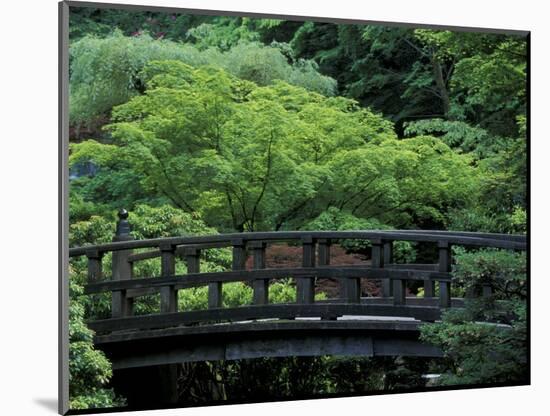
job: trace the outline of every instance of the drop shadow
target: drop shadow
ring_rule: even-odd
[[[57,414],[58,408],[58,400],[55,398],[36,398],[35,397],[34,402],[46,409],[56,414]]]

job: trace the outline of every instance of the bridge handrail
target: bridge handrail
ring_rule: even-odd
[[[451,299],[451,282],[452,246],[457,245],[525,250],[527,245],[526,236],[479,233],[410,230],[324,231],[295,231],[240,233],[204,236],[185,236],[143,240],[132,240],[127,211],[120,211],[116,235],[111,243],[69,249],[71,257],[86,255],[88,262],[88,283],[84,288],[86,294],[111,292],[111,318],[108,323],[94,323],[93,327],[113,330],[122,329],[129,325],[136,329],[144,329],[151,325],[167,325],[171,322],[180,324],[193,323],[201,317],[210,322],[231,317],[236,319],[269,318],[283,319],[288,317],[313,316],[332,319],[340,313],[369,312],[383,313],[387,316],[411,316],[416,318],[433,320],[439,316],[441,308],[448,308],[454,305]],[[330,247],[333,242],[346,239],[368,240],[371,244],[371,265],[330,266]],[[438,260],[437,264],[393,264],[393,245],[394,241],[409,241],[437,244]],[[267,242],[298,241],[302,248],[302,268],[266,268],[266,250]],[[248,282],[252,285],[253,307],[223,308],[222,284],[235,281]],[[232,246],[232,271],[200,273],[201,250]],[[296,304],[286,304],[286,308],[268,304],[269,280],[292,277],[296,283]],[[201,311],[178,312],[178,290],[199,286],[208,286],[208,309]],[[364,277],[383,281],[383,302],[391,298],[392,304],[362,304],[360,281]],[[315,303],[316,278],[329,278],[339,280],[341,289],[339,299],[326,303]],[[160,315],[132,316],[134,298],[160,292]],[[134,262],[160,256],[161,277],[134,278]],[[425,304],[407,305],[407,285],[408,280],[423,280]],[[102,259],[107,252],[112,252],[112,280],[103,280]],[[176,257],[183,257],[187,264],[187,275],[176,275]],[[492,288],[485,283],[482,289],[483,296],[490,296]],[[252,253],[252,270],[247,270],[246,263],[249,253]],[[153,251],[133,253],[133,249],[152,247]],[[436,282],[440,291],[436,295]],[[433,305],[438,299],[439,307]]]
[[[289,277],[298,278],[330,278],[338,280],[351,279],[366,277],[377,280],[381,279],[426,280],[450,281],[452,277],[450,273],[426,270],[395,268],[377,268],[369,266],[325,266],[321,267],[301,268],[270,268],[254,270],[242,270],[217,272],[192,273],[181,275],[176,275],[169,277],[151,277],[122,280],[107,280],[88,284],[85,288],[85,294],[91,294],[109,291],[157,288],[169,285],[173,286],[177,289],[184,289],[204,286],[214,282],[251,282],[257,280],[272,279]]]
[[[81,256],[93,251],[101,253],[143,248],[158,247],[162,245],[181,246],[211,245],[219,248],[223,242],[227,247],[232,246],[234,241],[285,241],[300,240],[304,238],[340,240],[349,239],[372,240],[379,239],[397,241],[424,242],[436,242],[444,240],[453,245],[476,246],[520,250],[526,250],[527,243],[525,235],[502,235],[498,237],[484,237],[488,234],[480,233],[483,237],[475,237],[474,233],[466,235],[461,233],[438,231],[396,231],[371,230],[367,231],[285,231],[234,233],[204,236],[186,236],[124,241],[70,248],[69,257]]]

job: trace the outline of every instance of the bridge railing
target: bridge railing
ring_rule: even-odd
[[[452,307],[451,282],[452,246],[491,247],[519,250],[526,250],[526,236],[433,231],[336,231],[264,232],[138,240],[131,239],[127,211],[120,211],[117,231],[112,243],[70,249],[70,257],[86,256],[88,260],[88,283],[84,290],[86,294],[111,292],[111,319],[93,322],[90,326],[99,331],[112,331],[130,329],[148,329],[195,323],[267,318],[292,319],[299,317],[314,317],[333,320],[342,315],[370,315],[403,316],[430,321],[438,319],[442,309]],[[347,239],[370,241],[372,249],[371,265],[335,266],[330,265],[330,252],[332,243]],[[438,262],[434,264],[393,264],[393,244],[397,241],[422,242],[437,245]],[[299,243],[302,248],[302,268],[266,268],[266,247],[277,242]],[[232,248],[232,271],[200,273],[201,250],[224,247]],[[222,308],[222,285],[229,282],[248,282],[253,290],[252,305],[238,308]],[[296,304],[268,305],[269,284],[272,279],[291,277],[296,281]],[[201,286],[208,286],[208,310],[178,312],[178,290]],[[314,300],[316,281],[319,277],[339,280],[341,289],[339,299],[320,302]],[[133,317],[134,298],[160,292],[160,314]],[[134,266],[137,262],[160,257],[161,277],[134,278]],[[383,298],[361,299],[360,281],[365,278],[383,281]],[[425,302],[409,302],[406,297],[407,281],[423,281]],[[102,257],[112,251],[112,279],[103,279]],[[187,266],[187,275],[176,275],[176,257],[184,258]],[[246,270],[246,261],[250,252],[252,259],[252,269]],[[152,249],[136,254],[133,249]],[[484,288],[483,295],[490,295],[490,288]],[[434,298],[438,284],[438,298]]]

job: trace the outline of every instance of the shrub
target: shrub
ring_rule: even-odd
[[[524,299],[526,298],[526,258],[525,253],[515,253],[510,251],[494,249],[486,249],[475,251],[466,251],[462,248],[455,251],[455,264],[453,267],[453,280],[465,289],[476,289],[483,285],[489,285],[493,288],[494,296],[498,299],[508,299],[514,296]]]

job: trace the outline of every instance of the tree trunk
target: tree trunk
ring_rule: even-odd
[[[432,57],[432,64],[435,82],[438,89],[442,103],[443,111],[445,118],[448,118],[449,113],[450,109],[450,100],[449,95],[446,84],[444,78],[442,68],[440,62],[434,57]]]

